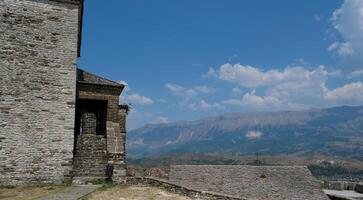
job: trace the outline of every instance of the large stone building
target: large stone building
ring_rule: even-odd
[[[119,182],[124,180],[125,176],[124,160],[125,156],[125,119],[127,112],[127,106],[119,106],[119,98],[124,86],[81,70],[76,68],[76,61],[80,54],[80,46],[82,26],[83,0],[0,0],[0,121],[0,185],[10,185],[40,183],[60,183],[72,180],[83,182],[103,179],[113,174],[113,180]]]

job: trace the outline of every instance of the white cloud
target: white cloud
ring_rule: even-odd
[[[199,108],[203,110],[212,109],[214,108],[221,109],[224,107],[222,106],[218,103],[210,104],[204,100],[201,100],[199,104]]]
[[[331,18],[334,28],[339,32],[343,39],[343,41],[336,41],[329,46],[328,50],[335,52],[342,57],[356,64],[363,64],[363,57],[361,56],[363,53],[363,0],[345,0],[340,9],[335,10]]]
[[[280,107],[281,105],[281,101],[275,97],[271,96],[266,96],[264,97],[258,96],[255,94],[255,90],[251,91],[253,92],[247,93],[245,94],[242,99],[243,103],[244,103],[247,105],[255,106],[260,107],[271,106],[276,107]]]
[[[201,110],[218,109],[224,109],[224,106],[218,103],[215,103],[211,104],[204,100],[202,100],[198,103],[194,103],[188,104],[187,108],[188,107],[191,110],[195,111],[197,110]]]
[[[169,123],[169,118],[164,116],[162,116],[148,112],[142,111],[134,108],[132,109],[131,109],[129,114],[127,117],[128,121],[127,126],[127,130],[130,130],[138,128],[146,124],[154,124],[165,123]]]
[[[320,87],[313,87],[313,85],[308,86],[300,85],[302,86],[296,85],[285,87],[278,87],[270,89],[267,92],[265,96],[258,96],[254,90],[245,94],[241,99],[230,99],[222,101],[223,104],[227,105],[266,110],[297,109],[306,109],[315,106],[326,106],[353,105],[359,105],[363,104],[363,84],[360,82],[353,82],[330,90],[323,85]]]
[[[162,98],[160,98],[159,101],[161,103],[167,103],[168,101]]]
[[[308,65],[308,63],[305,59],[301,58],[297,58],[299,59],[295,59],[293,65],[292,63],[292,67],[295,66],[304,66]]]
[[[341,77],[342,75],[342,71],[340,70],[332,70],[328,72],[328,76],[333,77]]]
[[[129,94],[131,95],[125,94],[122,99],[126,102],[130,104],[143,105],[151,105],[155,102],[153,100],[147,97],[139,95],[140,94],[135,93],[133,94]]]
[[[256,68],[249,66],[243,66],[239,64],[232,65],[228,63],[223,65],[222,65],[218,71],[218,77],[221,79],[226,81],[239,83],[242,86],[252,88],[262,85],[263,74],[260,72],[258,68]]]
[[[363,75],[363,69],[359,69],[354,71],[353,71],[349,73],[347,77],[351,79],[354,78],[362,77]]]
[[[353,82],[355,83],[350,83],[343,86],[330,91],[326,92],[325,97],[327,100],[335,104],[341,104],[358,105],[362,104],[363,100],[363,84],[360,82]]]
[[[254,90],[252,90],[252,91],[243,95],[242,99],[231,99],[225,100],[221,103],[228,105],[239,106],[266,107],[274,107],[274,108],[278,107],[282,107],[283,105],[281,101],[275,97],[269,96],[264,96],[264,97],[256,95],[256,91]]]
[[[238,56],[239,55],[235,54],[233,55],[228,58],[228,62],[232,62],[231,61],[238,58]]]
[[[237,83],[241,86],[248,88],[256,88],[266,86],[272,87],[271,86],[284,84],[295,83],[318,82],[325,82],[328,72],[324,68],[324,66],[321,66],[311,71],[303,67],[288,67],[282,70],[269,70],[264,72],[258,68],[247,65],[245,66],[238,63],[234,65],[228,63],[221,66],[219,70],[214,70],[216,73],[218,78],[222,80],[234,83]]]
[[[263,135],[263,133],[259,131],[249,131],[245,133],[245,137],[248,139],[252,140],[253,139],[258,139],[262,137]]]
[[[204,74],[204,77],[211,78],[219,77],[218,76],[216,70],[213,68],[209,68],[209,70],[205,76]]]
[[[282,106],[288,106],[288,108],[305,108],[305,104],[310,105],[320,106],[324,104],[323,94],[328,90],[326,87],[326,82],[328,78],[328,73],[323,67],[319,67],[314,70],[310,71],[306,70],[301,70],[296,73],[300,73],[304,78],[297,79],[292,81],[282,82],[267,89],[266,95],[280,100],[280,102],[283,102]]]
[[[232,88],[232,93],[234,96],[238,96],[242,95],[242,93],[241,89],[237,88]]]
[[[213,93],[217,90],[215,88],[206,86],[198,86],[194,87],[195,90],[199,92],[207,94],[208,93]]]
[[[328,47],[328,51],[331,52],[335,52],[342,57],[345,57],[354,54],[354,51],[351,44],[348,42],[334,42]]]
[[[185,88],[179,85],[175,84],[174,84],[169,83],[165,84],[165,87],[170,90],[170,91],[174,93],[178,93],[184,91],[185,89]]]
[[[198,109],[197,104],[196,103],[192,103],[187,105],[188,109],[192,110],[193,111],[199,110]]]
[[[193,89],[189,89],[179,85],[170,83],[166,83],[165,86],[169,91],[173,93],[173,95],[177,96],[183,99],[183,102],[182,100],[181,104],[185,104],[190,101],[193,97],[197,96],[197,92]]]
[[[222,80],[234,83],[244,87],[252,89],[241,97],[237,94],[241,92],[239,88],[232,89],[235,98],[227,99],[221,102],[225,105],[236,106],[248,108],[268,110],[293,109],[304,109],[312,107],[331,106],[347,104],[352,104],[356,105],[363,104],[363,87],[361,82],[350,83],[336,88],[329,89],[326,84],[329,77],[341,76],[341,70],[327,71],[323,65],[314,69],[309,69],[302,67],[290,67],[280,70],[275,70],[263,71],[254,67],[248,66],[225,64],[220,69],[216,70],[218,77]],[[350,77],[363,75],[363,70],[358,70],[351,73]],[[257,94],[258,90],[262,94]]]
[[[138,128],[143,125],[149,123],[155,118],[153,114],[148,112],[143,112],[134,108],[130,110],[130,112],[127,117],[127,129],[130,130]]]
[[[321,15],[314,15],[314,19],[318,22],[320,22],[324,17]]]
[[[208,109],[212,108],[212,105],[207,103],[206,101],[202,100],[200,102],[200,108],[203,109]]]
[[[133,105],[142,105],[142,106],[146,105],[150,105],[154,104],[154,102],[153,100],[149,98],[136,93],[134,93],[130,94],[131,90],[128,83],[125,81],[121,80],[119,83],[125,85],[124,91],[123,92],[120,97],[120,103],[125,103]]]
[[[224,106],[217,103],[210,104],[204,100],[200,100],[199,102],[195,103],[189,103],[190,101],[200,93],[206,94],[215,92],[216,90],[215,88],[206,86],[196,86],[192,89],[187,88],[180,85],[169,83],[165,83],[165,87],[176,96],[178,96],[182,98],[182,103],[181,101],[180,105],[185,106],[190,110],[196,111],[197,110],[206,110],[215,108],[218,109],[222,109],[225,107]]]

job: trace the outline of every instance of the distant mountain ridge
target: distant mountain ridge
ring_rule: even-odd
[[[333,108],[321,109],[314,109],[303,111],[256,112],[252,113],[230,113],[214,117],[210,117],[194,121],[184,121],[165,124],[161,124],[147,125],[141,128],[129,132],[127,136],[127,147],[129,156],[146,156],[164,154],[187,153],[248,154],[252,154],[257,152],[265,154],[319,154],[345,156],[358,159],[363,160],[363,106],[342,106]]]

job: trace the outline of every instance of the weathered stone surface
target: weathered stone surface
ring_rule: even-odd
[[[180,166],[171,166],[169,178],[171,182],[198,190],[216,192],[240,197],[253,200],[281,199],[300,200],[311,199],[318,200],[322,199],[327,200],[327,196],[323,192],[321,186],[317,180],[313,177],[307,167],[297,166],[230,166],[192,165],[182,165]]]
[[[324,193],[330,198],[328,199],[335,200],[362,200],[363,198],[363,194],[361,194],[351,190],[342,190],[344,191],[336,190],[332,190],[324,189]]]
[[[360,183],[355,186],[355,191],[359,193],[362,193],[363,195],[363,183]]]
[[[72,164],[74,137],[74,123],[75,103],[76,69],[75,65],[77,54],[79,11],[79,5],[45,0],[0,0],[0,7],[0,89],[0,185],[8,185],[38,183],[61,183],[68,177],[72,168]]]
[[[75,4],[79,4],[83,2],[83,0],[50,0],[52,1],[66,3]]]
[[[239,197],[224,194],[213,192],[204,191],[177,184],[174,183],[167,180],[154,178],[150,177],[128,177],[126,181],[127,186],[128,185],[144,185],[156,187],[160,188],[164,190],[168,191],[185,196],[200,200],[200,199],[207,200],[247,200],[247,199]]]
[[[88,134],[84,134],[78,136],[75,153],[74,164],[74,171],[76,176],[81,177],[94,177],[94,181],[101,180],[106,178],[107,155],[106,146],[106,139],[103,135]]]
[[[120,129],[120,133],[122,133],[124,138],[125,141],[126,133],[126,118],[128,110],[127,112],[126,108],[120,108],[119,111],[119,119]]]
[[[125,149],[124,148],[124,144],[123,133],[120,132],[120,127],[119,123],[115,123],[108,121],[107,124],[107,150],[109,153],[116,154],[123,154]]]

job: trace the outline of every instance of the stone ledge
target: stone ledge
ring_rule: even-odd
[[[157,187],[172,192],[193,198],[200,198],[210,200],[248,200],[240,197],[226,195],[213,192],[196,190],[191,188],[185,187],[187,186],[178,185],[167,180],[159,179],[151,177],[128,177],[126,183],[128,185],[136,185],[140,184]]]
[[[83,3],[83,0],[49,0],[51,1],[63,3],[75,4],[78,5]]]
[[[84,184],[100,182],[104,181],[108,178],[106,176],[102,176],[92,177],[88,176],[90,177],[73,177],[72,182],[73,184],[78,185],[84,185]]]

